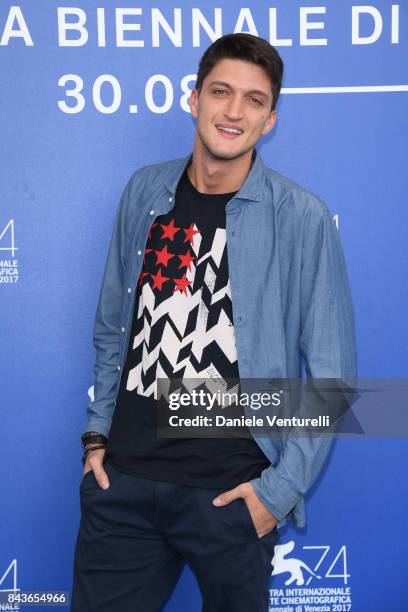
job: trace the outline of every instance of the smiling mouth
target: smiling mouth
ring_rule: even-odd
[[[244,131],[238,128],[234,128],[217,125],[216,126],[217,130],[227,137],[236,137],[242,134]]]

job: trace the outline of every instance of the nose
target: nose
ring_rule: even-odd
[[[231,95],[229,98],[227,103],[224,109],[224,116],[232,121],[236,121],[242,118],[242,105],[243,101],[239,95]]]

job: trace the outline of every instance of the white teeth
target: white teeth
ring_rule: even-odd
[[[219,126],[217,126],[219,130],[225,131],[231,133],[233,133],[239,135],[243,132],[242,131],[232,128],[223,127]]]

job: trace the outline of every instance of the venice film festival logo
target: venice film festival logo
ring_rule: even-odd
[[[21,589],[17,586],[17,559],[13,559],[5,569],[0,567],[0,596],[6,596],[10,593],[14,594],[20,592]],[[11,610],[16,611],[21,609],[18,603],[9,604],[0,602],[0,610]]]
[[[14,220],[10,219],[2,229],[0,226],[0,284],[9,285],[16,283],[19,277],[18,266],[18,260],[16,257],[16,252],[18,249],[15,244],[15,237]]]
[[[312,606],[319,606],[319,611],[344,610],[351,610],[351,588],[349,584],[350,573],[348,569],[347,556],[347,547],[343,545],[339,547],[327,545],[305,545],[295,552],[295,542],[292,540],[285,543],[276,545],[273,558],[271,562],[273,568],[270,592],[270,605],[269,612],[277,610],[287,610],[293,612],[302,612],[309,609],[318,609]]]

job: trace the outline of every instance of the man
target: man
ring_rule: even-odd
[[[76,549],[72,611],[161,611],[187,561],[197,578],[206,612],[268,611],[268,586],[278,529],[290,515],[297,526],[305,526],[304,495],[318,475],[330,446],[327,437],[302,438],[256,435],[238,438],[161,438],[156,431],[157,379],[173,378],[300,378],[302,359],[309,378],[352,378],[355,373],[354,326],[350,292],[340,240],[330,212],[318,198],[264,165],[254,145],[276,125],[276,105],[282,81],[283,64],[276,50],[264,40],[248,34],[233,34],[216,40],[203,55],[189,105],[197,125],[193,153],[184,159],[141,168],[129,179],[118,209],[96,314],[94,333],[96,352],[95,400],[88,407],[88,421],[82,439],[85,448],[84,475],[80,488],[82,514]]]

